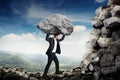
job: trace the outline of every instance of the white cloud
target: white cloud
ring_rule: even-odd
[[[65,40],[61,43],[62,54],[66,56],[66,54],[69,58],[69,56],[74,58],[75,60],[75,58],[78,59],[79,57],[79,60],[82,60],[84,54],[85,56],[86,49],[85,45],[89,38],[88,35],[89,37],[89,32],[91,31],[82,31],[78,32],[72,32],[74,33],[69,36],[66,36]]]
[[[107,0],[95,0],[95,2],[100,3],[102,3],[106,1]]]
[[[47,43],[46,45],[44,39],[36,35],[31,33],[23,34],[19,35],[11,33],[12,34],[8,34],[4,36],[1,38],[0,39],[0,50],[7,51],[11,51],[25,53],[33,53],[31,54],[38,53],[45,53]]]
[[[9,34],[8,34],[2,37],[3,40],[14,40],[12,41],[17,40],[36,40],[35,36],[36,38],[36,36],[30,33],[18,35],[11,33]]]
[[[4,36],[1,38],[0,39],[0,50],[5,51],[11,51],[23,53],[36,54],[45,54],[46,51],[49,45],[47,41],[44,41],[46,40],[38,35],[32,33],[22,34],[19,35],[11,33],[12,34],[8,34]],[[87,40],[88,42],[88,37],[89,31],[87,31],[84,29],[82,29],[86,31],[74,32],[69,36],[66,36],[64,41],[60,43],[61,45],[62,52],[61,55],[75,58],[79,60],[81,60],[82,59],[84,54],[86,50],[85,49],[85,44]],[[81,27],[81,29],[83,28],[85,27]]]
[[[45,18],[49,15],[51,14],[50,10],[46,9],[42,7],[37,7],[39,6],[32,5],[31,7],[27,9],[27,12],[26,17],[29,18],[38,18],[36,19],[41,18]]]
[[[34,5],[32,5],[28,8],[27,9],[25,17],[31,22],[30,20],[38,19],[42,19],[46,18],[51,15],[57,13],[65,15],[73,22],[91,22],[91,16],[85,16],[88,14],[69,14],[69,15],[64,11],[59,11],[51,9],[46,8],[42,6],[37,6],[33,4]]]
[[[74,27],[74,32],[83,31],[84,31],[88,28],[85,26],[77,25],[75,26]]]
[[[86,18],[86,15],[81,14],[81,16],[79,15],[65,15],[73,22],[91,22],[91,17],[87,16]]]

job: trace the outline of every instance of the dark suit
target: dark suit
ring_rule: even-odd
[[[49,68],[53,60],[55,62],[56,72],[55,71],[56,74],[59,73],[59,62],[57,57],[55,53],[56,53],[60,54],[61,52],[60,46],[59,42],[63,40],[65,36],[64,34],[62,38],[57,40],[57,45],[56,52],[54,53],[52,53],[53,47],[54,49],[54,45],[55,41],[54,43],[54,38],[49,38],[49,34],[48,36],[47,34],[46,39],[49,43],[49,47],[46,53],[48,56],[48,61],[44,71],[44,75],[47,75]]]

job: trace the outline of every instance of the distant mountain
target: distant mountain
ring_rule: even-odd
[[[22,67],[29,71],[34,71],[32,72],[39,71],[43,71],[47,61],[47,57],[46,55],[38,54],[26,54],[14,52],[4,51],[0,51],[0,66],[15,67]],[[77,61],[70,60],[72,59],[67,57],[61,56],[59,56],[60,66],[61,69],[65,69],[69,70],[74,68],[74,67],[78,66],[80,61],[76,62]],[[54,65],[52,65],[50,69],[50,72],[55,70],[54,67]]]

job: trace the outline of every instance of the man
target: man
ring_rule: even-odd
[[[47,33],[46,39],[49,43],[49,47],[46,53],[48,57],[48,61],[44,71],[43,77],[48,77],[47,74],[50,66],[53,60],[55,62],[55,66],[56,70],[55,74],[59,74],[59,63],[58,59],[56,55],[56,53],[60,54],[61,52],[59,41],[60,43],[64,38],[65,37],[64,33],[61,39],[59,39],[59,34],[54,35],[53,39],[52,37],[51,39]]]

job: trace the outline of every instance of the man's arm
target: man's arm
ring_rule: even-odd
[[[46,36],[46,41],[49,41],[50,40],[49,35],[48,33]]]
[[[63,35],[62,33],[62,38],[57,41],[63,41],[65,37],[64,33]]]

